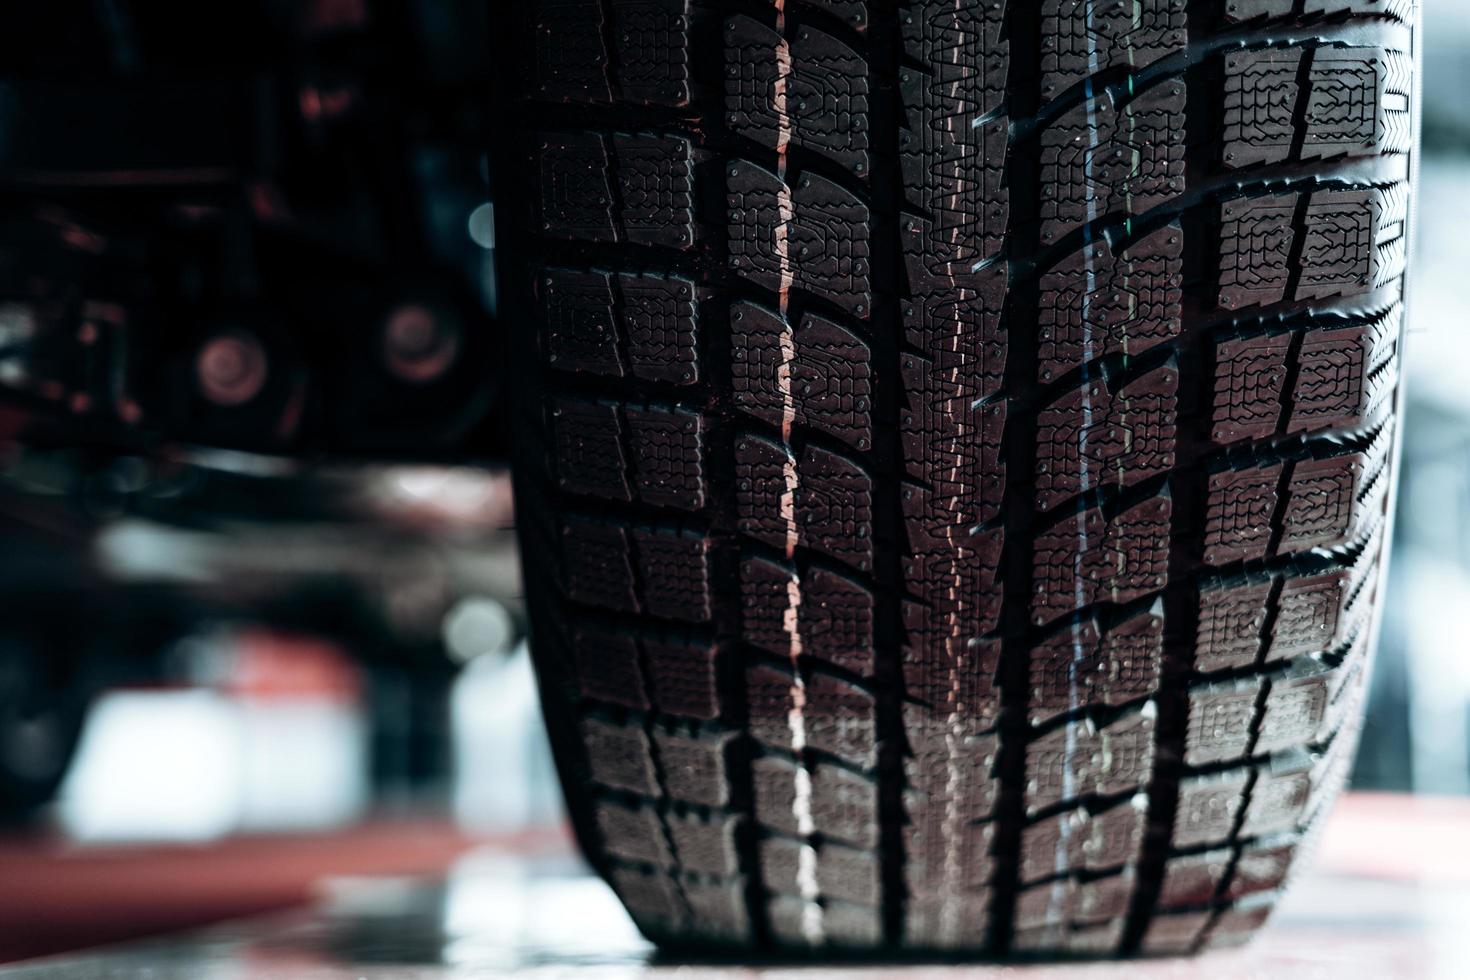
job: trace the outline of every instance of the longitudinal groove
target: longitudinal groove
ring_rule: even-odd
[[[742,600],[739,590],[727,589],[719,591],[720,613],[716,621],[727,632],[720,682],[731,694],[727,711],[737,728],[725,754],[731,777],[731,801],[742,817],[734,841],[743,878],[739,901],[749,926],[752,946],[764,949],[773,944],[767,890],[760,854],[763,832],[758,815],[755,759],[760,749],[751,730],[752,710],[747,664],[751,651],[744,637]],[[700,321],[719,325],[702,333],[703,361],[711,376],[710,401],[720,406],[718,431],[712,434],[710,461],[716,476],[711,480],[712,504],[721,544],[719,572],[727,580],[738,580],[745,547],[736,532],[739,510],[734,445],[746,422],[732,409],[736,386],[732,316],[728,296],[711,295],[700,304]],[[691,27],[689,50],[693,78],[707,90],[696,102],[720,128],[724,120],[719,95],[723,77],[723,25],[720,17],[696,7],[690,11]],[[714,268],[723,269],[729,260],[730,238],[724,202],[717,199],[702,204],[710,212],[708,232]]]
[[[1011,950],[1020,882],[1021,833],[1025,818],[1027,720],[1034,552],[1032,522],[1035,500],[1033,485],[1037,405],[1020,395],[1032,388],[1037,372],[1036,338],[1026,324],[1035,323],[1041,296],[1034,276],[1018,282],[1015,260],[1040,249],[1039,224],[1041,193],[1037,153],[1023,153],[1013,144],[1005,167],[1010,209],[1004,252],[1010,263],[1004,322],[1012,326],[1008,335],[1004,388],[1010,399],[1003,440],[1006,483],[1001,511],[1005,526],[1000,575],[1005,596],[1000,629],[1001,650],[997,678],[1001,693],[999,771],[992,927],[989,948],[1002,957]],[[1040,21],[1038,5],[1012,1],[1007,5],[1003,31],[1010,43],[1010,62],[1006,85],[1006,108],[1012,119],[1026,119],[1035,114],[1041,100],[1039,71]]]
[[[1225,910],[1223,899],[1240,863],[1245,844],[1241,837],[1252,796],[1261,777],[1259,767],[1252,767],[1247,770],[1246,780],[1241,791],[1242,802],[1234,819],[1227,839],[1231,844],[1230,853],[1211,897],[1212,914],[1200,932],[1198,940],[1194,948],[1198,949],[1209,940],[1210,934]],[[1268,678],[1262,682],[1253,706],[1245,758],[1253,758],[1260,733],[1260,727],[1273,681]]]
[[[1165,626],[1158,687],[1154,761],[1147,788],[1146,824],[1137,862],[1137,879],[1118,949],[1124,956],[1137,954],[1158,902],[1178,813],[1178,792],[1185,756],[1189,685],[1194,666],[1200,591],[1197,569],[1204,547],[1204,511],[1209,492],[1206,460],[1200,451],[1210,445],[1210,404],[1216,367],[1211,334],[1198,326],[1169,345],[1181,378],[1175,408],[1176,456],[1181,464],[1168,475],[1167,487],[1173,504],[1166,587],[1162,596]],[[1186,139],[1202,139],[1208,107],[1199,96],[1201,70],[1188,79],[1192,94],[1186,101]],[[1184,275],[1212,284],[1216,278],[1207,264],[1217,258],[1215,249],[1199,247],[1186,251]],[[1199,31],[1199,3],[1187,4],[1187,32],[1192,44]],[[1184,233],[1203,237],[1200,221],[1183,226]]]
[[[899,0],[873,0],[868,17],[882,25],[866,47],[869,70],[870,127],[873,134],[871,168],[873,220],[872,264],[876,283],[872,321],[880,327],[872,332],[871,345],[874,359],[890,382],[874,391],[874,442],[869,458],[878,477],[874,487],[874,538],[887,544],[889,560],[876,562],[874,573],[876,600],[874,630],[877,645],[875,669],[880,831],[879,846],[882,929],[885,946],[901,947],[907,895],[904,880],[904,756],[907,744],[904,735],[903,703],[906,695],[903,672],[905,638],[900,605],[903,592],[903,516],[900,486],[902,474],[900,368],[902,321],[899,306],[905,275],[899,237],[904,183],[898,160],[903,112],[902,97],[895,81],[902,54],[902,33],[894,28],[900,15]]]
[[[652,805],[657,815],[664,842],[672,861],[671,879],[683,913],[691,919],[694,914],[683,879],[685,873],[679,847],[669,824],[668,813],[673,799],[655,731],[655,717],[653,712],[646,712],[643,721],[644,736],[648,743],[649,758],[658,791],[658,798]],[[640,666],[646,679],[652,676],[651,664],[645,650],[640,650]],[[646,693],[650,700],[654,701],[654,693],[650,688]]]

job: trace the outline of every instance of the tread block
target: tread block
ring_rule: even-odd
[[[613,703],[642,711],[656,710],[664,713],[705,720],[716,718],[720,711],[716,680],[716,651],[713,646],[685,640],[584,629],[576,632],[573,639],[581,693],[586,698]]]
[[[1365,427],[1391,399],[1397,380],[1397,363],[1388,361],[1388,351],[1396,342],[1397,331],[1390,337],[1385,337],[1381,323],[1309,334],[1303,343],[1299,357],[1299,372],[1293,394],[1288,432],[1312,432]]]
[[[694,284],[686,279],[645,275],[619,275],[616,282],[623,299],[621,330],[626,345],[629,371],[633,376],[647,380],[683,385],[699,381],[697,309]]]
[[[1213,915],[1210,911],[1195,911],[1191,912],[1155,914],[1150,920],[1141,943],[1140,952],[1151,955],[1183,955],[1195,951]]]
[[[1249,775],[1248,769],[1242,768],[1210,775],[1187,777],[1181,780],[1178,801],[1171,840],[1173,846],[1181,848],[1227,841],[1230,836],[1243,801]]]
[[[734,16],[725,22],[726,66],[725,94],[726,124],[733,131],[779,151],[783,131],[792,144],[819,152],[857,175],[865,175],[868,167],[868,67],[863,58],[836,38],[805,25],[789,41],[749,16]]]
[[[1192,687],[1189,693],[1189,718],[1186,738],[1185,761],[1192,766],[1242,758],[1249,748],[1262,680],[1256,676],[1235,681]]]
[[[649,740],[641,728],[611,723],[597,718],[586,718],[581,725],[583,743],[587,748],[588,760],[592,780],[602,785],[652,798],[660,795],[656,773],[653,766]]]
[[[947,717],[905,705],[905,730],[910,746],[904,762],[906,793],[911,799],[910,814],[953,811],[962,823],[975,823],[993,814],[999,787],[994,767],[1000,750],[997,733],[974,734],[974,718],[966,713]]]
[[[750,941],[751,930],[742,882],[727,883],[692,880],[684,880],[682,887],[693,918],[689,927],[698,934],[723,943],[741,943]]]
[[[1083,957],[1102,957],[1115,952],[1122,941],[1125,921],[1121,918],[1111,922],[1087,925],[1071,926],[1058,923],[1015,931],[1011,948],[1023,953],[1061,951]]]
[[[882,941],[882,918],[877,910],[850,904],[837,902],[824,905],[820,911],[821,941],[826,947],[864,949],[871,948]],[[811,945],[802,920],[808,904],[796,896],[780,895],[771,898],[767,905],[772,931],[776,938],[786,946],[799,948]]]
[[[1269,550],[1272,534],[1272,521],[1278,505],[1277,488],[1281,479],[1281,464],[1212,474],[1209,481],[1209,495],[1206,507],[1205,560],[1213,565],[1265,557]]]
[[[879,864],[877,854],[829,842],[814,846],[816,857],[816,878],[822,898],[877,908],[880,902]],[[763,883],[768,890],[781,894],[800,895],[801,891],[797,877],[802,843],[791,838],[767,837],[760,842],[759,849]]]
[[[837,900],[870,907],[879,907],[881,902],[880,863],[876,853],[825,843],[818,851],[818,883],[823,893]]]
[[[1117,874],[1086,881],[1068,878],[1023,888],[1017,896],[1015,926],[1019,933],[1045,926],[1101,924],[1116,919],[1125,919],[1135,884],[1135,873],[1129,868]]]
[[[1151,612],[1139,614],[1103,632],[1094,618],[1085,620],[1038,643],[1031,656],[1029,714],[1032,724],[1038,724],[1062,713],[1097,704],[1116,706],[1157,693],[1163,646],[1164,624],[1161,614]]]
[[[870,768],[876,760],[876,725],[873,696],[844,680],[814,671],[805,678],[800,696],[805,703],[798,705],[792,675],[787,671],[761,664],[747,670],[747,699],[751,730],[763,744],[797,751],[799,747],[793,744],[793,711],[800,714],[807,748],[827,752],[857,766]]]
[[[609,702],[642,711],[650,707],[636,639],[633,635],[579,628],[573,635],[572,642],[580,692],[584,698]]]
[[[1180,78],[1161,81],[1120,106],[1110,92],[1068,110],[1043,131],[1041,138],[1041,241],[1050,243],[1084,224],[1119,213],[1140,215],[1182,193],[1185,188],[1185,85]]]
[[[1346,456],[1298,463],[1293,469],[1283,519],[1283,533],[1279,551],[1284,552],[1333,547],[1348,543],[1355,535],[1360,523],[1356,498],[1364,475],[1365,459],[1360,453]]]
[[[609,177],[610,164],[607,149],[601,136],[594,133],[543,134],[539,141],[538,166],[540,185],[535,198],[539,208],[540,230],[549,237],[596,242],[614,242],[617,238]]]
[[[1248,895],[1277,891],[1284,885],[1292,863],[1296,841],[1288,843],[1264,846],[1248,845],[1242,848],[1222,897],[1228,901],[1236,901]]]
[[[1170,364],[1138,378],[1115,392],[1106,379],[1085,380],[1077,389],[1061,397],[1038,413],[1036,468],[1037,506],[1044,511],[1099,486],[1130,485],[1173,467],[1175,457],[1175,423],[1178,371]]]
[[[1195,671],[1206,673],[1248,666],[1256,662],[1273,587],[1269,581],[1233,586],[1215,586],[1201,590],[1196,639]]]
[[[530,29],[535,40],[531,90],[543,98],[566,102],[609,103],[612,96],[607,74],[608,55],[603,42],[604,24],[600,0],[542,0],[534,6],[534,19]]]
[[[823,837],[841,841],[861,849],[871,849],[877,846],[877,787],[872,779],[838,767],[818,762],[810,766],[811,809],[816,823],[822,830]],[[755,813],[760,824],[790,835],[797,835],[799,830],[793,808],[796,797],[796,765],[789,760],[773,757],[761,757],[752,762],[755,786]]]
[[[796,624],[801,654],[861,674],[873,673],[873,596],[867,588],[838,573],[814,567],[798,583],[800,596]],[[751,558],[742,563],[741,588],[744,640],[770,653],[789,657],[792,641],[786,622],[791,598],[792,572],[767,559]]]
[[[1157,906],[1163,910],[1211,907],[1221,882],[1228,871],[1233,855],[1232,848],[1222,848],[1201,853],[1172,857],[1167,860]]]
[[[739,437],[735,448],[739,528],[742,532],[789,553],[796,543],[862,570],[872,567],[872,479],[860,466],[828,450],[808,446],[795,466],[784,448],[759,436]]]
[[[1204,949],[1223,949],[1241,946],[1251,939],[1267,921],[1274,908],[1274,894],[1254,896],[1257,900],[1228,906],[1220,911],[1204,940]]]
[[[1306,820],[1316,787],[1312,768],[1303,768],[1296,771],[1275,772],[1271,771],[1260,773],[1252,789],[1241,831],[1242,836],[1260,836],[1277,833],[1297,831]],[[1321,760],[1307,755],[1306,765],[1319,765]]]
[[[677,880],[669,874],[634,867],[616,866],[610,869],[610,883],[639,926],[656,939],[666,936],[672,939],[679,931],[686,930],[701,937],[724,943],[749,941],[750,928],[741,884],[682,878]]]
[[[1261,708],[1254,751],[1259,754],[1315,745],[1325,741],[1340,726],[1342,716],[1360,692],[1362,673],[1351,659],[1337,668],[1310,660],[1269,682]],[[1186,746],[1186,761],[1190,766],[1242,758],[1250,746],[1263,680],[1258,676],[1227,682],[1195,686],[1190,692],[1189,724]]]
[[[616,158],[616,172],[621,208],[614,212],[620,226],[620,238],[636,244],[681,249],[693,248],[694,241],[693,184],[693,154],[690,142],[682,137],[616,135],[611,138]]]
[[[1226,167],[1237,167],[1330,157],[1356,157],[1408,151],[1411,139],[1409,89],[1413,63],[1406,53],[1378,48],[1318,47],[1291,47],[1231,52],[1225,59],[1224,134],[1222,153]],[[1303,58],[1308,59],[1304,82],[1300,71]],[[1304,95],[1308,101],[1304,109],[1299,104]],[[1301,148],[1293,156],[1297,139]],[[1296,123],[1300,111],[1303,126]]]
[[[907,637],[906,658],[912,665],[912,673],[924,691],[930,691],[935,681],[922,678],[944,678],[946,687],[952,686],[949,671],[959,658],[973,656],[972,645],[998,625],[1003,596],[996,584],[1003,544],[1004,530],[998,527],[973,535],[956,527],[953,540],[936,542],[910,537],[910,552],[902,559],[903,574],[913,601],[904,602],[903,617]]]
[[[668,874],[636,867],[616,866],[609,870],[609,882],[636,922],[654,934],[671,933],[683,925],[686,919],[682,901],[674,879]]]
[[[573,520],[564,525],[561,533],[566,594],[574,601],[597,607],[628,612],[638,612],[639,606],[627,530],[620,526],[584,520]]]
[[[865,31],[869,22],[868,4],[865,0],[808,0],[808,5],[824,10],[845,22],[858,31]]]
[[[1331,710],[1337,681],[1349,670],[1335,671],[1314,664],[1305,675],[1272,680],[1265,702],[1255,751],[1259,754],[1295,747],[1315,744],[1330,734],[1333,717]]]
[[[1008,196],[1002,188],[1009,139],[1007,119],[995,118],[977,128],[971,120],[992,116],[1004,102],[1009,64],[1009,40],[1002,35],[1004,4],[960,5],[943,0],[911,0],[900,15],[906,61],[925,68],[900,70],[899,82],[908,128],[900,133],[900,155],[907,200],[934,221],[923,223],[921,245],[909,250],[910,262],[917,260],[930,275],[941,277],[961,275],[1000,250],[1008,220]]]
[[[556,369],[618,377],[628,374],[645,379],[683,385],[697,381],[700,372],[696,362],[697,328],[694,283],[674,277],[621,275],[610,278],[605,273],[548,270],[540,282],[539,296],[546,361]],[[623,297],[620,315],[613,296],[614,284]],[[620,345],[626,348],[626,365],[619,351]]]
[[[721,711],[717,679],[717,650],[712,644],[683,642],[645,638],[642,642],[647,660],[650,688],[658,710],[665,713],[704,720],[716,719]]]
[[[910,294],[901,305],[905,341],[916,350],[915,363],[902,365],[902,375],[915,378],[904,385],[923,400],[908,407],[919,413],[929,404],[937,422],[953,419],[955,424],[969,423],[977,402],[989,400],[1001,390],[1006,362],[1006,333],[1003,317],[1008,272],[1004,264],[992,264],[977,272],[931,273],[917,259],[922,255],[921,224],[918,219],[906,219],[903,229],[905,257],[908,264]],[[925,453],[905,455],[914,475],[925,479],[938,461]],[[926,424],[917,426],[923,432],[931,428]]]
[[[622,377],[626,371],[618,355],[619,332],[614,322],[614,302],[609,278],[605,273],[548,270],[540,281],[538,295],[543,326],[544,354],[549,364],[566,370]]]
[[[1147,809],[1147,797],[1141,794],[1091,816],[1088,834],[1083,838],[1081,867],[1093,872],[1106,870],[1132,862],[1140,852],[1146,827]]]
[[[980,897],[988,894],[994,870],[993,846],[995,834],[995,823],[965,823],[946,806],[944,800],[918,812],[910,809],[911,819],[904,829],[903,838],[906,857],[904,876],[908,893],[920,902],[942,903],[950,899],[962,901],[967,897]],[[916,812],[922,815],[915,820],[912,815]]]
[[[1001,651],[998,641],[971,642],[962,636],[932,636],[943,631],[930,629],[910,631],[910,642],[904,649],[903,670],[905,694],[910,699],[921,703],[912,706],[912,714],[931,713],[937,716],[960,712],[968,719],[967,724],[980,728],[990,727],[1000,712],[1000,696],[996,683]]]
[[[671,107],[684,107],[690,102],[689,69],[689,21],[688,0],[611,0],[612,36],[616,42],[616,85],[620,98],[623,102]]]
[[[779,428],[786,424],[785,414],[788,398],[793,415],[791,422],[827,433],[860,450],[868,449],[872,438],[870,349],[852,332],[817,316],[807,316],[791,331],[779,315],[750,303],[737,303],[731,311],[734,402],[738,408]]]
[[[776,293],[786,284],[831,301],[853,316],[867,317],[871,303],[869,279],[869,209],[840,186],[813,174],[803,174],[793,189],[769,172],[746,161],[735,161],[726,166],[730,269],[737,275]],[[783,212],[790,212],[789,220],[782,220]]]
[[[1289,333],[1241,340],[1227,340],[1217,345],[1212,438],[1218,443],[1225,444],[1244,439],[1261,439],[1278,433],[1283,415],[1290,411],[1283,408],[1283,387],[1288,373],[1286,364],[1291,342]]]
[[[1130,5],[1097,3],[1093,0],[1045,0],[1042,4],[1042,95],[1048,101],[1102,69],[1125,65],[1136,71],[1186,48],[1186,0],[1144,0]]]
[[[638,556],[638,579],[641,584],[642,608],[651,615],[688,622],[704,622],[710,620],[709,544],[706,538],[693,532],[674,533],[649,529],[635,529],[632,533]]]
[[[603,840],[603,848],[609,855],[623,860],[648,864],[665,869],[673,868],[676,862],[669,850],[658,814],[651,805],[630,805],[619,801],[602,799],[595,806],[596,823]]]
[[[725,759],[726,745],[734,737],[734,733],[713,733],[696,737],[655,727],[652,737],[658,751],[670,795],[677,800],[712,807],[720,807],[729,804],[729,779]]]
[[[1067,257],[1039,278],[1041,294],[1038,322],[1038,375],[1046,382],[1096,358],[1120,352],[1136,355],[1178,336],[1181,328],[1183,231],[1176,222],[1142,238],[1115,256],[1107,242],[1097,242]]]
[[[1321,191],[1308,195],[1299,228],[1297,218],[1300,195],[1293,193],[1228,201],[1222,207],[1219,306],[1228,310],[1283,301],[1358,295],[1380,287],[1403,273],[1404,199],[1402,184],[1382,189]]]
[[[575,601],[602,608],[634,613],[645,612],[655,616],[688,622],[705,622],[710,618],[710,610],[707,539],[695,533],[632,528],[582,519],[571,519],[562,527],[562,544],[566,594]]]
[[[1195,670],[1207,672],[1247,667],[1261,658],[1265,664],[1307,655],[1334,651],[1349,641],[1359,628],[1359,616],[1349,614],[1354,585],[1361,574],[1351,567],[1316,576],[1286,579],[1275,596],[1270,581],[1202,589]],[[1274,608],[1276,615],[1269,638],[1261,635],[1268,613]],[[1262,659],[1262,639],[1266,648]]]
[[[639,498],[650,504],[693,511],[703,507],[705,499],[705,476],[703,466],[703,416],[697,412],[653,406],[637,407],[629,406],[625,411],[630,438],[631,453]]]
[[[689,102],[688,63],[688,21],[686,0],[610,0],[611,25],[606,23],[600,0],[541,0],[536,5],[532,33],[535,38],[531,91],[548,100],[606,105],[613,101],[679,107]],[[610,36],[616,43],[617,81],[615,89],[609,75],[609,53],[603,39]]]
[[[1271,641],[1267,661],[1283,660],[1314,653],[1333,651],[1347,641],[1349,629],[1357,625],[1345,616],[1353,575],[1348,569],[1318,576],[1287,580],[1277,601],[1277,618],[1273,626]]]
[[[943,718],[926,718],[922,723],[906,725],[912,752],[905,760],[904,808],[908,817],[902,829],[905,886],[910,897],[907,928],[914,934],[929,936],[945,948],[982,946],[989,918],[990,884],[994,871],[993,845],[996,825],[986,819],[993,814],[999,790],[995,769],[999,743],[996,735],[967,735],[961,718],[948,727]]]
[[[1292,272],[1290,260],[1296,234],[1295,221],[1298,194],[1292,193],[1225,203],[1222,209],[1220,306],[1229,309],[1250,305],[1278,302],[1286,298],[1286,290]]]
[[[1088,718],[1066,724],[1031,741],[1027,746],[1025,804],[1029,814],[1063,801],[1091,794],[1112,795],[1141,787],[1150,780],[1154,750],[1153,736],[1154,714],[1150,707],[1128,713],[1099,730]]]
[[[1030,824],[1023,830],[1021,840],[1021,882],[1028,883],[1074,870],[1102,871],[1118,867],[1137,858],[1145,829],[1146,797],[1141,794],[1132,800],[1118,804],[1097,814],[1091,814],[1084,809],[1063,812]]]
[[[927,898],[912,895],[905,904],[904,936],[907,943],[929,949],[977,952],[986,948],[989,942],[990,922],[990,891],[971,894],[949,894],[941,898]]]
[[[692,198],[692,149],[687,138],[619,135],[605,137],[591,133],[541,134],[537,156],[540,181],[538,200],[540,229],[546,237],[603,243],[625,241],[643,245],[688,249],[694,245]]]
[[[791,555],[800,542],[801,523],[804,513],[796,500],[801,488],[799,465],[787,447],[758,436],[737,437],[735,448],[738,528],[742,533]]]
[[[830,946],[860,949],[870,949],[880,944],[883,938],[883,924],[880,910],[844,903],[830,903],[823,910],[823,929],[826,941]]]
[[[1040,626],[1063,614],[1101,601],[1126,602],[1164,587],[1167,565],[1171,502],[1165,494],[1140,503],[1107,521],[1098,509],[1079,510],[1075,518],[1069,518],[1038,535],[1035,548],[1035,590],[1032,599],[1033,621]]]
[[[624,436],[617,403],[560,398],[551,402],[550,412],[559,487],[569,492],[627,502],[633,498],[627,476],[628,461],[623,450]]]
[[[957,527],[988,521],[997,515],[1004,492],[1005,468],[999,451],[1007,413],[1003,399],[981,405],[975,388],[969,383],[962,368],[941,371],[925,358],[907,354],[900,365],[905,402],[901,443],[907,473],[924,483],[905,487],[905,517],[908,524],[916,526],[911,536],[944,539]]]
[[[615,402],[562,398],[551,401],[550,412],[559,486],[568,492],[626,502],[637,498],[654,505],[695,511],[703,505],[705,490],[702,438],[703,420],[700,414],[682,409],[628,406]]]
[[[666,818],[681,871],[731,878],[739,874],[739,865],[735,839],[739,817],[727,814],[716,814],[708,818],[689,813],[682,814],[671,812]]]
[[[1281,335],[1223,342],[1217,348],[1213,439],[1221,445],[1243,439],[1259,439],[1285,432],[1353,431],[1367,427],[1389,402],[1397,381],[1396,365],[1389,364],[1390,351],[1382,349],[1394,343],[1380,322],[1335,330],[1311,331],[1305,335],[1297,359],[1298,373],[1290,398],[1282,399],[1291,336]]]

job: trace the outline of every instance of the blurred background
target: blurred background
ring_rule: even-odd
[[[0,147],[0,168],[46,188],[56,207],[8,212],[0,270],[0,696],[0,812],[8,822],[69,846],[222,841],[231,837],[312,833],[431,814],[470,834],[559,826],[560,806],[524,643],[503,435],[496,423],[503,367],[494,360],[494,239],[478,103],[482,3],[412,3],[402,23],[367,22],[360,2],[267,4],[257,49],[271,60],[272,83],[223,84],[203,105],[182,100],[153,122],[159,135],[187,124],[187,146],[125,133],[78,147],[54,133]],[[1430,2],[1425,33],[1423,151],[1406,361],[1401,485],[1381,644],[1353,786],[1434,794],[1470,793],[1470,346],[1464,289],[1470,244],[1470,5]],[[10,132],[41,128],[30,107],[66,105],[90,134],[196,66],[151,58],[145,40],[224,27],[175,23],[51,25],[102,62],[23,50],[36,24],[0,25],[0,63],[38,65],[26,82],[0,86],[0,118]],[[206,338],[150,355],[151,382],[130,391],[130,338],[179,320],[210,323]],[[91,71],[122,78],[113,104],[94,106],[67,87]],[[99,444],[80,448],[37,420],[59,408],[82,419]],[[295,345],[293,326],[330,316],[345,333],[317,350]],[[251,50],[236,23],[228,43],[185,46],[198,51]],[[159,447],[149,428],[192,437]],[[341,284],[367,282],[373,295],[348,298]],[[342,390],[342,377],[371,379],[365,390]],[[238,451],[200,450],[223,435]],[[99,283],[116,304],[87,299]],[[311,461],[327,445],[338,451],[329,463]]]

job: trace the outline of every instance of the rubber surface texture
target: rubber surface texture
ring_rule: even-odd
[[[518,255],[502,277],[517,336],[519,510],[536,657],[553,739],[581,843],[647,935],[666,944],[750,950],[1104,955],[1186,952],[1243,941],[1266,917],[1350,762],[1364,684],[1390,484],[1413,125],[1412,0],[526,0],[498,38],[511,119],[500,143],[500,233]]]

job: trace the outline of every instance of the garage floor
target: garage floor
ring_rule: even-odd
[[[1193,961],[954,968],[938,965],[880,965],[834,969],[661,961],[634,930],[608,890],[585,871],[559,835],[536,835],[486,842],[464,851],[464,841],[426,842],[424,826],[358,831],[312,848],[300,841],[282,842],[275,860],[262,841],[245,857],[220,858],[233,847],[198,851],[193,868],[178,854],[166,871],[132,889],[119,888],[114,854],[111,877],[94,861],[93,878],[114,883],[89,893],[91,936],[102,918],[159,925],[143,912],[163,894],[196,884],[216,912],[227,907],[232,879],[243,896],[289,901],[305,868],[319,870],[307,905],[169,935],[15,963],[0,970],[2,978],[143,978],[328,980],[362,978],[713,976],[940,976],[944,975],[1097,978],[1289,976],[1293,979],[1465,977],[1470,933],[1470,848],[1464,847],[1470,804],[1462,800],[1352,794],[1337,809],[1321,844],[1315,868],[1297,884],[1270,930],[1250,948]],[[72,888],[85,886],[89,856],[73,855]],[[445,861],[445,871],[427,875],[402,871],[436,861]],[[291,880],[262,889],[274,865]],[[18,927],[17,910],[0,910],[5,931]]]

